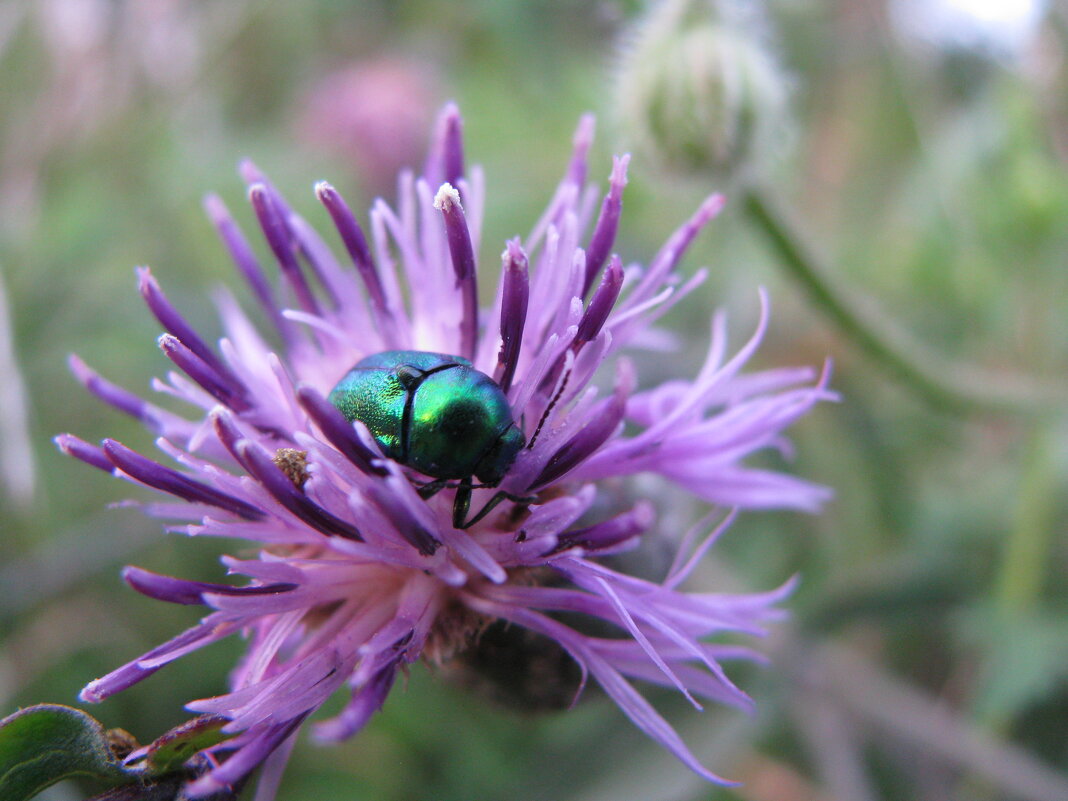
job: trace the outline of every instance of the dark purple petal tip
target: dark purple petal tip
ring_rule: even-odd
[[[623,268],[619,256],[613,256],[600,284],[583,315],[572,348],[576,351],[599,334],[618,298],[623,283]]]
[[[328,182],[322,181],[315,185],[316,195],[329,213],[339,235],[370,296],[373,306],[379,314],[386,314],[386,304],[384,290],[370,249],[364,233],[352,212],[340,194]]]
[[[586,295],[609,255],[616,238],[622,210],[622,194],[627,182],[627,172],[630,156],[614,157],[609,190],[603,201],[600,213],[594,228],[586,255],[586,268],[582,296]]]
[[[441,183],[449,183],[456,186],[464,174],[463,121],[458,106],[450,101],[440,112],[425,171],[426,178],[434,185]]]
[[[219,372],[213,365],[203,360],[181,340],[172,334],[163,334],[158,339],[158,345],[165,355],[188,376],[215,399],[236,411],[246,411],[252,406],[247,399],[246,389],[232,374]]]
[[[285,210],[278,195],[272,191],[266,182],[254,182],[249,186],[248,196],[268,244],[278,263],[283,275],[292,288],[301,307],[306,311],[316,314],[320,313],[319,305],[313,294],[301,269],[297,256],[296,243],[285,220]]]
[[[78,459],[90,465],[109,473],[113,473],[115,468],[103,450],[69,433],[64,433],[55,437],[54,442],[64,454]]]
[[[566,180],[579,187],[585,184],[587,173],[587,164],[588,154],[594,138],[596,124],[595,115],[588,113],[581,117],[572,139],[573,151],[567,174]]]
[[[203,503],[228,511],[247,520],[257,520],[263,517],[262,511],[246,502],[214,488],[200,483],[177,471],[159,464],[114,440],[108,439],[103,441],[103,451],[113,465],[143,484],[171,494],[193,503]]]
[[[159,574],[134,566],[126,566],[122,572],[122,577],[132,588],[145,595],[155,599],[183,605],[204,605],[203,593],[211,593],[234,596],[247,595],[272,595],[294,590],[299,585],[292,583],[278,583],[260,586],[235,587],[230,585],[185,580]]]
[[[470,233],[457,190],[450,183],[445,183],[439,189],[434,199],[434,206],[443,213],[450,254],[462,303],[461,330],[461,354],[469,359],[473,357],[477,336],[478,323],[476,262]]]
[[[630,510],[603,522],[584,528],[567,532],[561,535],[557,544],[548,555],[556,554],[574,547],[580,547],[589,552],[601,551],[612,548],[642,534],[650,528],[656,516],[651,504],[640,502]]]
[[[196,355],[220,374],[234,380],[227,369],[212,350],[170,303],[164,294],[160,286],[147,267],[138,267],[136,273],[140,292],[150,310],[164,328],[178,339]]]

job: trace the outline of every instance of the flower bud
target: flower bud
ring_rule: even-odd
[[[722,180],[743,179],[771,155],[785,137],[788,82],[756,34],[695,0],[666,0],[656,6],[639,25],[622,61],[617,86],[616,110],[623,136],[643,157],[659,163],[661,167],[686,174],[702,171]]]

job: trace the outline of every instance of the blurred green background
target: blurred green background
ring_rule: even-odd
[[[736,588],[765,589],[801,573],[790,620],[765,645],[774,665],[734,672],[761,710],[754,720],[714,707],[698,716],[669,695],[653,695],[708,766],[745,784],[729,791],[706,786],[631,727],[611,704],[595,696],[570,713],[533,718],[491,708],[419,666],[363,735],[335,749],[299,743],[279,799],[583,799],[818,801],[822,800],[1068,798],[1068,459],[1062,383],[1068,355],[1068,18],[1063,7],[986,0],[968,19],[965,0],[780,0],[732,17],[782,68],[788,115],[757,167],[790,218],[866,322],[869,303],[934,359],[936,377],[972,376],[953,402],[934,401],[894,378],[799,289],[744,206],[741,179],[694,170],[681,179],[636,152],[617,250],[643,262],[709,190],[724,189],[732,202],[694,246],[682,270],[711,266],[711,279],[666,319],[688,342],[670,366],[644,365],[647,378],[690,374],[703,356],[710,308],[727,307],[736,344],[753,330],[758,285],[770,288],[774,314],[757,366],[817,364],[830,355],[843,404],[819,408],[791,432],[798,453],[789,470],[836,489],[824,514],[746,513],[718,547],[710,574]],[[237,278],[199,206],[204,192],[216,191],[249,223],[235,164],[251,156],[312,222],[324,223],[310,187],[327,177],[361,210],[379,193],[390,200],[395,167],[420,163],[431,118],[442,102],[454,98],[465,115],[468,158],[486,169],[488,206],[481,259],[492,266],[505,238],[528,232],[564,169],[576,120],[589,109],[600,118],[590,177],[604,184],[612,155],[635,141],[620,104],[619,81],[650,13],[638,0],[292,2],[137,0],[17,0],[0,5],[0,268],[8,313],[0,326],[0,527],[0,714],[34,702],[72,703],[84,683],[194,623],[196,611],[143,599],[121,584],[117,569],[126,562],[205,581],[217,576],[221,543],[170,536],[133,510],[106,508],[128,488],[56,452],[50,438],[63,431],[151,448],[149,435],[81,390],[65,368],[71,350],[118,384],[140,391],[169,366],[153,343],[159,329],[137,297],[132,267],[149,264],[176,305],[213,338],[219,331],[207,290]],[[90,711],[146,741],[183,719],[183,701],[219,693],[242,645],[218,644]],[[52,801],[83,798],[75,784],[52,788]],[[1011,8],[1031,16],[980,25]]]

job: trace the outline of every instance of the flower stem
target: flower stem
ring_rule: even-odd
[[[1004,412],[1039,412],[1062,408],[1068,397],[1068,387],[1041,383],[1027,376],[988,372],[948,362],[928,349],[877,310],[871,299],[860,296],[841,282],[808,245],[797,226],[761,186],[753,185],[742,190],[742,206],[751,223],[764,234],[785,269],[806,291],[810,299],[844,334],[901,383],[934,405],[955,410],[980,410]]]
[[[1053,539],[1057,484],[1052,448],[1055,437],[1048,422],[1040,422],[1033,427],[1027,449],[1026,458],[1015,518],[1005,549],[998,577],[996,597],[998,607],[1006,613],[1017,614],[1031,609],[1039,597]]]

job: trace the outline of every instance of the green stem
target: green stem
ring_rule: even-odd
[[[1054,437],[1048,422],[1035,425],[1031,433],[1014,522],[1006,544],[998,579],[996,598],[999,609],[1010,614],[1018,614],[1031,609],[1039,598],[1052,542],[1057,492],[1056,472],[1052,449]]]
[[[878,312],[869,298],[861,297],[841,284],[805,241],[797,226],[760,187],[752,186],[743,190],[742,205],[751,222],[764,234],[787,272],[799,283],[819,309],[852,341],[904,385],[935,405],[956,410],[982,410],[1004,412],[1039,412],[1063,409],[1068,398],[1068,386],[1040,384],[1029,377],[981,371],[946,362]]]

